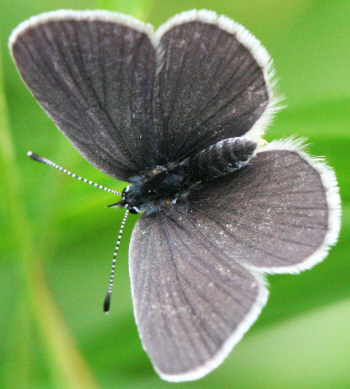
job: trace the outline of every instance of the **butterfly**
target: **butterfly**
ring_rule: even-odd
[[[143,346],[161,379],[178,382],[201,378],[219,365],[257,318],[268,297],[264,273],[297,273],[318,263],[326,256],[330,245],[335,243],[339,234],[340,202],[335,174],[321,159],[312,158],[303,151],[301,142],[289,139],[266,143],[261,138],[275,111],[277,99],[273,92],[273,72],[270,57],[259,41],[240,25],[226,17],[205,10],[185,12],[175,16],[154,32],[153,27],[129,16],[105,11],[72,11],[60,10],[33,17],[19,25],[9,39],[12,56],[25,83],[44,110],[84,158],[102,172],[116,179],[129,182],[117,204],[131,213],[143,213],[133,229],[129,251],[129,266],[135,318]]]

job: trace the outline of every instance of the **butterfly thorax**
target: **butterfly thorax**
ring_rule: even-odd
[[[228,138],[213,145],[201,151],[193,157],[187,158],[180,162],[174,163],[170,163],[165,166],[157,166],[141,175],[130,179],[131,185],[125,188],[122,194],[122,200],[117,204],[126,208],[132,213],[145,212],[146,216],[157,212],[161,209],[176,204],[178,200],[183,199],[186,203],[186,198],[190,192],[197,189],[206,182],[217,178],[223,175],[231,173],[247,164],[252,156],[256,148],[256,142],[245,138]]]
[[[172,164],[169,166],[157,166],[149,172],[132,180],[132,184],[125,188],[122,194],[122,199],[119,205],[126,207],[132,213],[144,212],[149,215],[156,212],[160,209],[172,204],[176,203],[179,198],[185,196],[193,184],[190,181],[187,167],[180,164],[176,165]]]

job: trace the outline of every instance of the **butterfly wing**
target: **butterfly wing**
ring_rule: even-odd
[[[115,178],[126,181],[132,176],[137,175],[146,167],[154,165],[155,147],[152,106],[155,65],[155,49],[149,37],[152,32],[152,28],[128,16],[101,11],[56,11],[34,17],[18,26],[11,36],[9,42],[13,57],[23,79],[44,110],[82,155],[93,165],[105,173]]]
[[[267,291],[260,276],[254,275],[210,244],[205,237],[201,235],[191,221],[180,212],[174,210],[168,214],[160,213],[153,218],[141,216],[134,229],[130,245],[129,265],[135,317],[143,346],[149,355],[156,370],[163,379],[176,382],[198,379],[219,365],[233,347],[256,319],[267,298]]]
[[[235,172],[212,181],[188,196],[189,207],[180,201],[168,210],[162,211],[154,217],[141,216],[133,232],[130,247],[130,270],[135,316],[143,345],[162,378],[171,381],[184,381],[200,378],[219,365],[233,347],[256,319],[268,296],[260,272],[281,273],[294,273],[312,266],[324,258],[330,245],[336,242],[339,230],[340,201],[334,175],[322,162],[312,159],[302,152],[297,144],[275,142],[257,154],[248,165]]]
[[[211,182],[190,196],[189,200],[192,210],[190,216],[196,225],[212,243],[239,262],[256,270],[272,273],[295,273],[311,267],[325,257],[330,245],[335,243],[339,233],[340,221],[340,201],[335,174],[321,160],[313,159],[301,150],[298,142],[273,142],[263,149],[250,161],[249,165],[233,173]]]
[[[115,178],[127,181],[155,165],[184,159],[223,139],[240,136],[249,132],[252,137],[260,136],[272,113],[274,101],[269,80],[269,56],[259,42],[241,26],[224,17],[219,18],[211,11],[191,11],[176,16],[163,26],[153,35],[151,27],[124,15],[101,11],[56,11],[37,16],[21,24],[12,34],[9,42],[13,57],[24,81],[45,111],[83,156],[97,168]]]
[[[217,17],[214,12],[196,10],[180,14],[171,19],[156,32],[158,69],[155,96],[155,124],[158,136],[159,156],[172,161],[181,160],[198,152],[223,139],[241,136],[251,131],[250,136],[255,137],[263,133],[264,126],[271,116],[274,103],[270,82],[270,58],[266,51],[254,37],[240,25],[225,17]]]

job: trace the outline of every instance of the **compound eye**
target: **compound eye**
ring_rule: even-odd
[[[126,198],[126,194],[129,192],[130,188],[130,186],[127,186],[122,192],[122,198],[125,199]]]
[[[138,214],[140,212],[138,208],[136,207],[131,207],[130,209],[129,207],[129,212],[132,214]]]

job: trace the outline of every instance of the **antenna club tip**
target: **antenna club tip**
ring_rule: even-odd
[[[110,305],[111,297],[110,293],[108,293],[104,301],[103,308],[103,310],[105,314],[109,314]]]
[[[28,151],[27,154],[27,156],[34,160],[38,161],[39,162],[46,163],[45,159],[39,156],[31,151]]]

